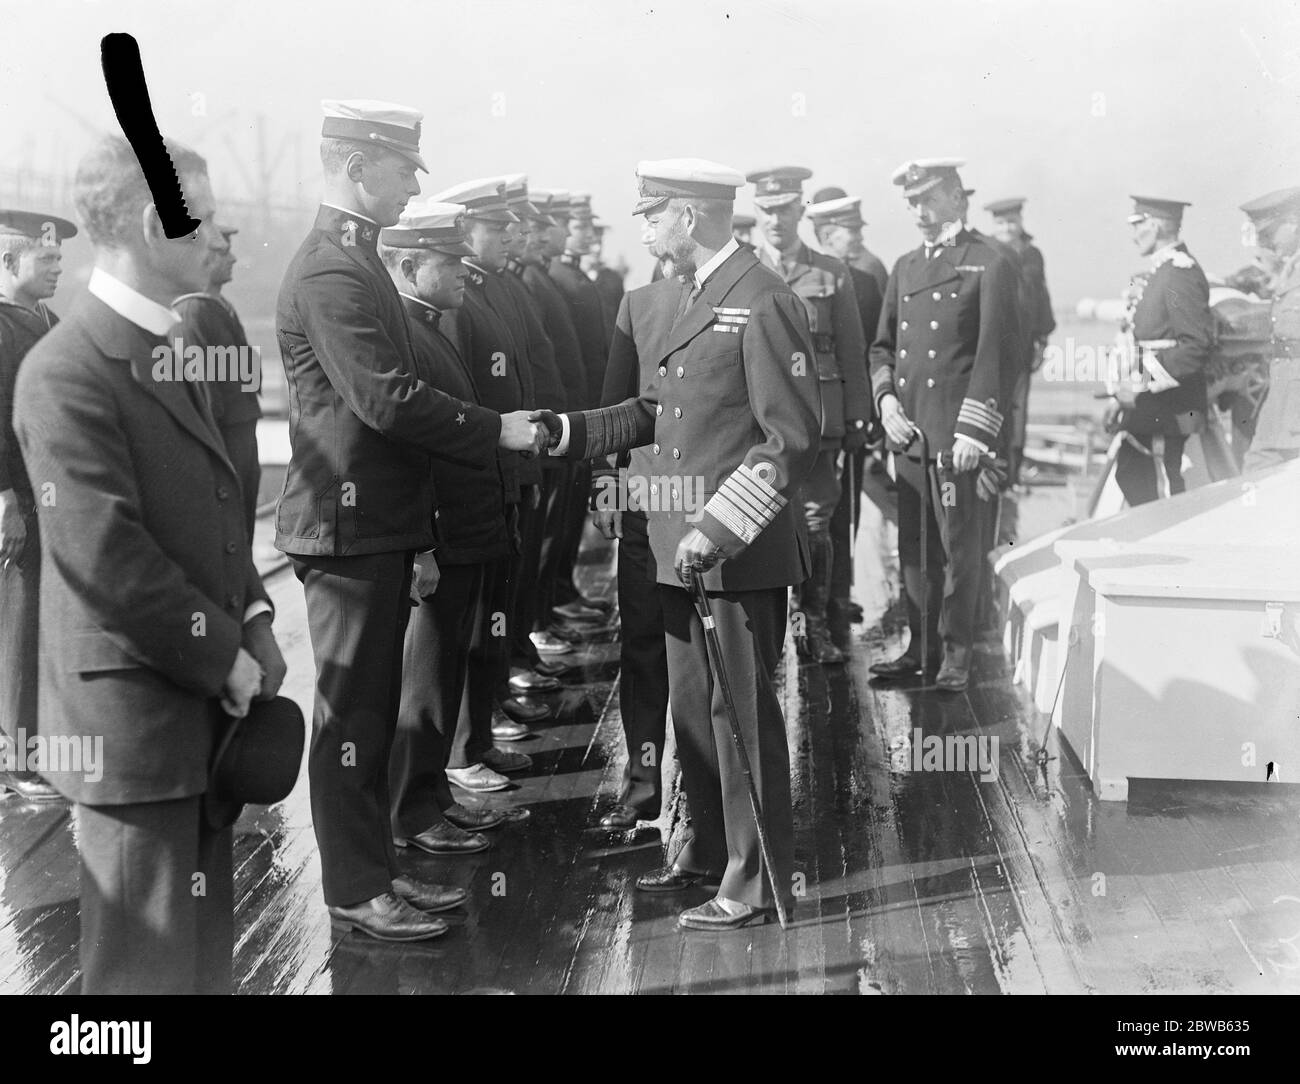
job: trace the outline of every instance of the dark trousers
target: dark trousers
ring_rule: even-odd
[[[920,460],[896,455],[900,563],[902,567],[911,637],[909,650],[919,655],[921,644],[921,611],[922,589],[928,590],[931,652],[937,656],[941,637],[945,650],[971,648],[975,635],[975,620],[986,556],[984,519],[990,514],[991,504],[978,498],[975,487],[977,472],[936,472],[932,463],[928,475],[930,490],[928,533],[928,583],[923,589],[920,545],[922,465]]]
[[[83,994],[230,994],[232,990],[233,918],[232,828],[213,830],[202,817],[200,796],[174,800],[109,806],[76,806],[80,872],[80,954]]]
[[[645,513],[624,511],[621,518],[623,534],[618,547],[617,588],[621,622],[619,706],[628,755],[619,800],[636,810],[643,819],[654,819],[660,814],[662,794],[661,770],[664,747],[669,690],[663,614],[656,583],[650,574],[650,551]]]
[[[17,742],[19,728],[31,737],[37,730],[38,667],[39,655],[39,591],[41,556],[36,513],[25,516],[27,533],[20,565],[12,563],[0,570],[0,732]]]
[[[1146,453],[1132,446],[1127,439],[1120,445],[1115,464],[1116,481],[1129,505],[1134,506],[1156,500],[1159,496],[1156,461],[1150,453],[1154,437],[1133,437],[1131,438],[1146,449]],[[1184,492],[1186,487],[1181,474],[1181,464],[1186,438],[1180,435],[1164,436],[1163,461],[1169,484],[1170,495]]]
[[[558,602],[555,595],[559,564],[569,537],[569,492],[572,480],[572,465],[566,461],[562,461],[559,469],[544,467],[541,495],[542,535],[539,548],[536,599],[533,628],[525,630],[525,634],[534,630],[545,628],[552,620],[551,607]]]
[[[551,585],[553,604],[563,605],[575,600],[580,596],[573,579],[582,537],[588,515],[591,478],[591,465],[587,460],[574,464],[566,490],[562,538],[558,546]],[[542,616],[549,618],[549,611]]]
[[[722,876],[719,896],[761,907],[774,907],[745,782],[735,750],[726,708],[709,662],[703,627],[689,594],[682,588],[660,584],[658,589],[663,609],[672,712],[683,786],[690,805],[694,834],[676,860],[683,870]],[[754,776],[775,866],[775,880],[789,900],[793,874],[794,833],[785,724],[772,680],[780,655],[786,628],[787,588],[710,594],[712,610],[738,718]]]
[[[484,565],[483,585],[474,608],[473,623],[469,638],[467,674],[455,728],[448,752],[447,767],[464,768],[481,762],[485,753],[493,744],[491,725],[494,705],[508,696],[509,658],[509,634],[507,617],[511,571],[514,558],[509,557]]]
[[[391,832],[388,768],[400,701],[404,633],[411,611],[409,592],[414,556],[408,552],[348,557],[290,557],[305,591],[310,635],[316,664],[316,695],[308,763],[313,821],[321,858],[325,901],[332,906],[351,906],[389,891],[398,870]]]
[[[852,544],[860,516],[862,479],[868,454],[867,450],[845,451],[845,464],[841,478],[841,493],[830,522],[830,532],[833,548],[833,558],[829,598],[833,601],[848,602],[851,596],[853,555]],[[852,461],[852,477],[848,466]]]
[[[483,564],[442,566],[438,588],[413,611],[406,633],[403,660],[401,705],[390,763],[393,835],[403,838],[415,835],[443,821],[443,811],[454,803],[445,772],[464,693],[475,614],[484,579]]]
[[[510,661],[514,666],[531,667],[539,661],[539,655],[529,635],[535,628],[539,605],[538,583],[544,533],[546,525],[545,490],[552,472],[546,472],[541,486],[524,488],[519,506],[518,527],[520,546],[511,568],[508,601],[508,611],[510,615],[509,641]]]

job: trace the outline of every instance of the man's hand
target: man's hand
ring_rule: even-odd
[[[719,561],[727,556],[720,547],[697,528],[692,528],[683,538],[678,546],[675,557],[675,570],[679,578],[689,591],[692,587],[695,573],[706,571]]]
[[[417,604],[423,599],[435,594],[440,578],[440,571],[433,551],[427,551],[416,555],[410,591],[411,601]]]
[[[21,558],[25,548],[27,535],[25,519],[21,512],[15,491],[10,489],[0,492],[0,568],[6,568],[12,563],[17,563]]]
[[[622,528],[622,513],[619,509],[612,510],[598,510],[593,513],[593,523],[606,540],[622,539],[623,535]]]
[[[260,688],[257,694],[257,699],[265,700],[274,697],[278,692],[287,672],[287,665],[275,639],[269,615],[260,615],[244,625],[243,645],[259,666],[262,672]]]
[[[880,401],[881,420],[887,436],[893,443],[901,448],[906,448],[911,444],[915,436],[912,424],[906,415],[897,396],[891,394],[883,395]]]
[[[263,670],[257,659],[244,646],[238,650],[233,667],[225,682],[220,700],[222,708],[231,716],[241,718],[247,715],[251,701],[261,690],[263,679]],[[244,640],[248,641],[248,631],[246,627]],[[265,628],[269,635],[269,622]],[[275,640],[271,637],[272,646]]]
[[[528,416],[530,421],[540,423],[545,426],[549,438],[547,447],[552,448],[558,445],[563,433],[562,423],[558,415],[554,412],[547,409],[539,409],[531,412]]]
[[[544,427],[534,423],[530,418],[530,411],[520,410],[501,415],[501,434],[499,440],[499,447],[509,450],[519,452],[526,458],[531,458],[539,453],[547,445],[547,433]]]
[[[951,453],[953,470],[959,474],[973,470],[980,465],[981,454],[978,448],[968,441],[955,439]]]

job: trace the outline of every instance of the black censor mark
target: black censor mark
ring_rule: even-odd
[[[166,237],[174,240],[195,231],[202,224],[190,216],[181,191],[179,180],[156,123],[144,74],[138,45],[132,34],[114,33],[105,36],[101,42],[102,67],[109,96],[122,129],[136,156],[147,182]]]

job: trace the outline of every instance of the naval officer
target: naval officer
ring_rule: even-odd
[[[804,306],[789,287],[730,235],[735,191],[745,181],[735,170],[696,158],[640,163],[637,210],[655,230],[654,250],[672,258],[677,275],[628,294],[619,310],[611,359],[634,355],[641,375],[640,393],[616,406],[546,417],[558,453],[584,459],[649,445],[651,480],[647,488],[649,548],[664,617],[672,714],[695,833],[673,865],[642,876],[637,886],[644,891],[680,891],[700,885],[717,886],[715,898],[683,912],[679,922],[687,929],[728,929],[769,918],[775,905],[720,689],[713,677],[700,618],[684,585],[703,576],[766,824],[779,892],[790,894],[793,872],[793,821],[785,725],[773,683],[785,632],[788,587],[804,582],[811,568],[798,494],[820,451],[819,387],[812,356],[812,338]]]

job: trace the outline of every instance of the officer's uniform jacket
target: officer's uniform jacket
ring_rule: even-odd
[[[1209,288],[1203,271],[1181,242],[1165,251],[1158,265],[1144,281],[1135,280],[1131,330],[1145,377],[1160,380],[1165,374],[1178,384],[1168,390],[1139,392],[1133,409],[1124,411],[1121,427],[1137,435],[1178,435],[1206,411],[1206,368],[1213,339],[1213,317],[1209,307]]]
[[[288,387],[291,458],[276,515],[276,547],[291,554],[339,556],[422,550],[430,546],[433,498],[429,455],[472,466],[486,467],[493,460],[500,435],[500,418],[490,410],[443,394],[416,377],[407,322],[396,288],[376,252],[379,229],[371,220],[322,205],[315,224],[287,269],[277,304],[277,334]]]
[[[703,582],[711,590],[754,590],[800,583],[810,574],[809,551],[802,510],[790,503],[820,453],[819,396],[815,366],[799,363],[811,357],[811,335],[803,305],[777,275],[761,266],[751,250],[734,251],[711,275],[696,300],[674,324],[677,308],[692,285],[674,277],[628,292],[620,306],[609,364],[622,373],[633,363],[641,374],[640,394],[615,406],[569,414],[569,457],[590,458],[648,445],[648,456],[636,456],[652,473],[647,487],[649,536],[655,577],[658,583],[681,586],[673,568],[678,543],[695,526],[732,556],[709,570]],[[699,479],[698,506],[687,509],[689,488]]]
[[[523,263],[521,279],[536,301],[544,329],[554,348],[556,364],[565,389],[564,410],[584,401],[588,385],[581,345],[565,297],[549,274],[546,262],[530,262]],[[549,403],[541,404],[550,407]]]
[[[430,459],[437,504],[434,513],[437,539],[436,558],[440,565],[480,564],[511,556],[511,537],[507,524],[507,511],[500,469],[495,463],[486,468],[472,467],[444,460]],[[409,318],[416,371],[419,378],[455,398],[478,403],[478,393],[470,372],[452,338],[455,334],[455,312],[443,313],[418,299],[402,294],[402,302]]]
[[[988,449],[995,449],[1022,362],[1020,351],[1021,336],[1017,308],[1018,274],[1010,259],[973,231],[964,228],[947,244],[940,244],[928,260],[924,244],[899,258],[889,278],[877,335],[870,351],[872,380],[877,407],[885,394],[896,394],[908,418],[925,432],[933,457],[950,448],[959,434]],[[919,459],[921,446],[915,441],[908,454]]]
[[[238,480],[200,397],[185,382],[154,379],[155,349],[172,344],[127,320],[90,292],[78,298],[67,318],[33,347],[20,370],[15,394],[15,427],[36,492],[51,498],[38,501],[42,555],[39,732],[50,739],[102,739],[101,779],[78,771],[50,773],[50,780],[71,800],[92,805],[163,801],[203,794],[215,735],[223,717],[217,701],[240,647],[250,603],[269,603],[244,528]]]
[[[532,379],[525,380],[527,366],[521,362],[521,353],[508,325],[496,309],[502,303],[504,286],[491,274],[471,266],[462,306],[456,313],[454,323],[457,334],[457,346],[471,373],[482,404],[500,413],[507,413],[524,408]],[[527,467],[520,453],[498,448],[497,455],[508,503],[518,504],[521,485],[533,484],[541,477],[536,467]]]
[[[1259,414],[1252,447],[1278,449],[1300,449],[1300,257],[1293,255],[1274,281],[1272,287],[1269,385],[1267,396]]]
[[[567,253],[549,262],[548,272],[568,304],[570,315],[578,336],[586,377],[586,386],[580,399],[571,405],[577,408],[593,408],[598,405],[612,335],[598,290],[580,267],[581,257]]]
[[[764,245],[756,252],[761,262],[783,278],[805,305],[813,338],[822,401],[821,430],[823,447],[838,447],[846,433],[846,420],[868,420],[871,415],[870,383],[867,370],[867,345],[851,277],[847,266],[837,259],[816,251],[801,243],[792,259],[782,262]]]
[[[58,321],[53,312],[39,301],[36,311],[0,298],[0,491],[13,489],[24,508],[29,508],[32,502],[32,490],[14,429],[13,397],[20,364],[31,349]]]

